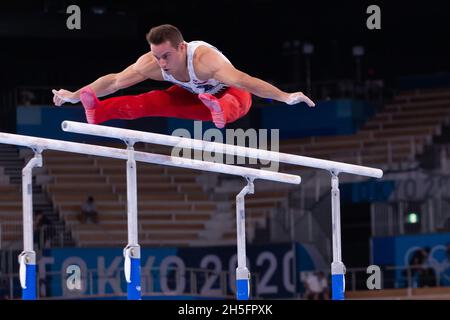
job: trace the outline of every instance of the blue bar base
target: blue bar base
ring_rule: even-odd
[[[36,265],[34,264],[27,264],[26,267],[26,282],[25,280],[26,288],[22,290],[22,299],[25,300],[36,300],[37,296],[36,285]]]
[[[345,278],[344,274],[333,274],[332,277],[332,300],[344,300],[345,284]]]
[[[141,277],[141,273],[140,258],[130,258],[131,266],[130,272],[131,270],[130,278],[131,282],[127,284],[127,294],[128,292],[127,299],[130,300],[141,300],[141,285],[140,281]]]
[[[238,278],[236,281],[236,288],[237,300],[248,300],[249,298],[249,280],[247,279],[239,280]]]

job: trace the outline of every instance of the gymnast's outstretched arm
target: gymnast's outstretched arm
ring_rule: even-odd
[[[113,93],[117,91],[131,86],[148,79],[159,80],[163,80],[161,71],[153,55],[150,52],[140,57],[135,63],[118,73],[112,73],[99,78],[87,86],[93,89],[97,96],[102,97]],[[56,90],[52,90],[53,95],[54,93],[53,101],[56,106],[61,106],[64,102],[77,103],[80,101],[80,92],[82,88],[81,88],[75,92],[72,92],[64,89]]]
[[[246,90],[255,95],[264,98],[268,98],[280,101],[291,105],[304,102],[310,107],[314,107],[315,103],[309,98],[301,92],[289,93],[284,92],[263,80],[251,76],[237,69],[231,64],[229,63],[213,50],[205,50],[199,60],[198,67],[199,71],[209,76],[230,86],[237,87]]]

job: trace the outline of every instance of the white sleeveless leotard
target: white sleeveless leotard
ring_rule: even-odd
[[[229,63],[231,63],[218,49],[211,45],[205,42],[201,41],[192,41],[187,43],[187,65],[190,81],[188,82],[183,82],[179,81],[172,76],[161,69],[164,80],[171,82],[193,93],[197,94],[206,93],[214,95],[228,87],[226,85],[214,79],[209,79],[205,81],[199,80],[196,75],[194,71],[193,60],[194,53],[197,48],[202,45],[209,47],[215,50]]]

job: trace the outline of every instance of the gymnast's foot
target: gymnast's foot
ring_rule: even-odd
[[[226,122],[224,114],[222,108],[218,99],[212,95],[210,94],[199,94],[198,96],[199,98],[205,106],[209,109],[211,113],[212,119],[216,127],[220,129],[225,127]]]
[[[96,108],[100,103],[99,99],[96,96],[94,91],[89,87],[84,87],[80,92],[80,100],[85,110],[86,118],[88,123],[91,124],[96,124],[95,117],[96,119],[95,114]]]

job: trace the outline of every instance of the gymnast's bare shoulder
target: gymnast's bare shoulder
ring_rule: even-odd
[[[163,81],[164,79],[162,75],[161,69],[158,64],[156,59],[151,52],[149,52],[139,57],[132,67],[134,71],[138,73],[147,78],[154,80]]]

